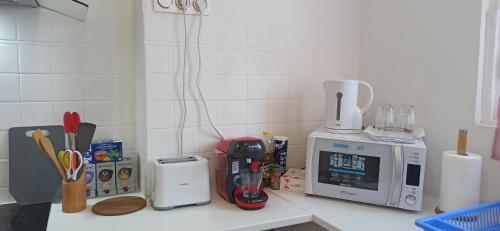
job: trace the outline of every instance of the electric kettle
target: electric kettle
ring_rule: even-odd
[[[354,80],[331,80],[322,82],[326,92],[325,125],[324,127],[325,131],[337,133],[359,133],[362,128],[362,115],[368,111],[373,101],[373,89],[367,82]],[[357,106],[359,84],[367,87],[369,91],[367,103],[361,108]]]

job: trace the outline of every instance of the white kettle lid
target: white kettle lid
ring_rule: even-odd
[[[334,80],[329,80],[323,81],[323,86],[326,88],[328,88],[335,85],[340,84],[358,84],[359,81],[358,80],[342,79],[338,79]]]

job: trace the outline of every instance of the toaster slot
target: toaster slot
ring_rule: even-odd
[[[165,164],[180,163],[189,162],[198,161],[194,156],[191,156],[187,157],[183,157],[167,158],[163,158],[157,159],[158,163],[161,164]]]

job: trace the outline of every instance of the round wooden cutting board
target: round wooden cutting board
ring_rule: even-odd
[[[114,216],[123,215],[135,212],[140,210],[144,208],[147,203],[145,199],[141,197],[131,196],[123,196],[121,197],[117,197],[104,200],[99,202],[92,207],[92,212],[98,215],[107,216]]]

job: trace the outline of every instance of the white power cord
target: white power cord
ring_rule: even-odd
[[[186,118],[187,108],[186,104],[185,87],[185,75],[186,69],[187,47],[187,33],[186,10],[187,6],[183,6],[183,13],[184,35],[184,55],[183,59],[182,80],[182,116],[179,135],[179,147],[180,153],[177,155],[182,156],[183,154],[183,135]]]
[[[187,32],[186,11],[187,7],[183,7],[183,13],[184,35],[184,54],[182,74],[182,116],[179,135],[179,145],[180,153],[177,155],[181,156],[184,154],[183,149],[183,136],[186,118],[187,111],[185,91],[185,86],[186,62],[188,46]],[[196,87],[202,101],[203,106],[207,117],[211,127],[217,134],[220,139],[224,139],[224,137],[214,124],[211,118],[206,101],[200,86],[200,75],[202,67],[202,59],[201,54],[200,41],[202,25],[203,11],[207,8],[202,6],[199,11],[200,12],[199,17],[200,18],[199,23],[197,39],[198,67],[197,75],[196,80]]]
[[[201,92],[200,83],[200,75],[202,67],[202,61],[200,45],[200,41],[202,25],[203,12],[206,7],[199,7],[199,23],[197,41],[198,63],[198,68],[196,80],[196,86],[204,107],[208,121],[213,130],[217,133],[218,137],[223,141],[224,137],[214,124],[211,118],[205,98],[202,91]],[[196,0],[199,1],[201,0]]]

